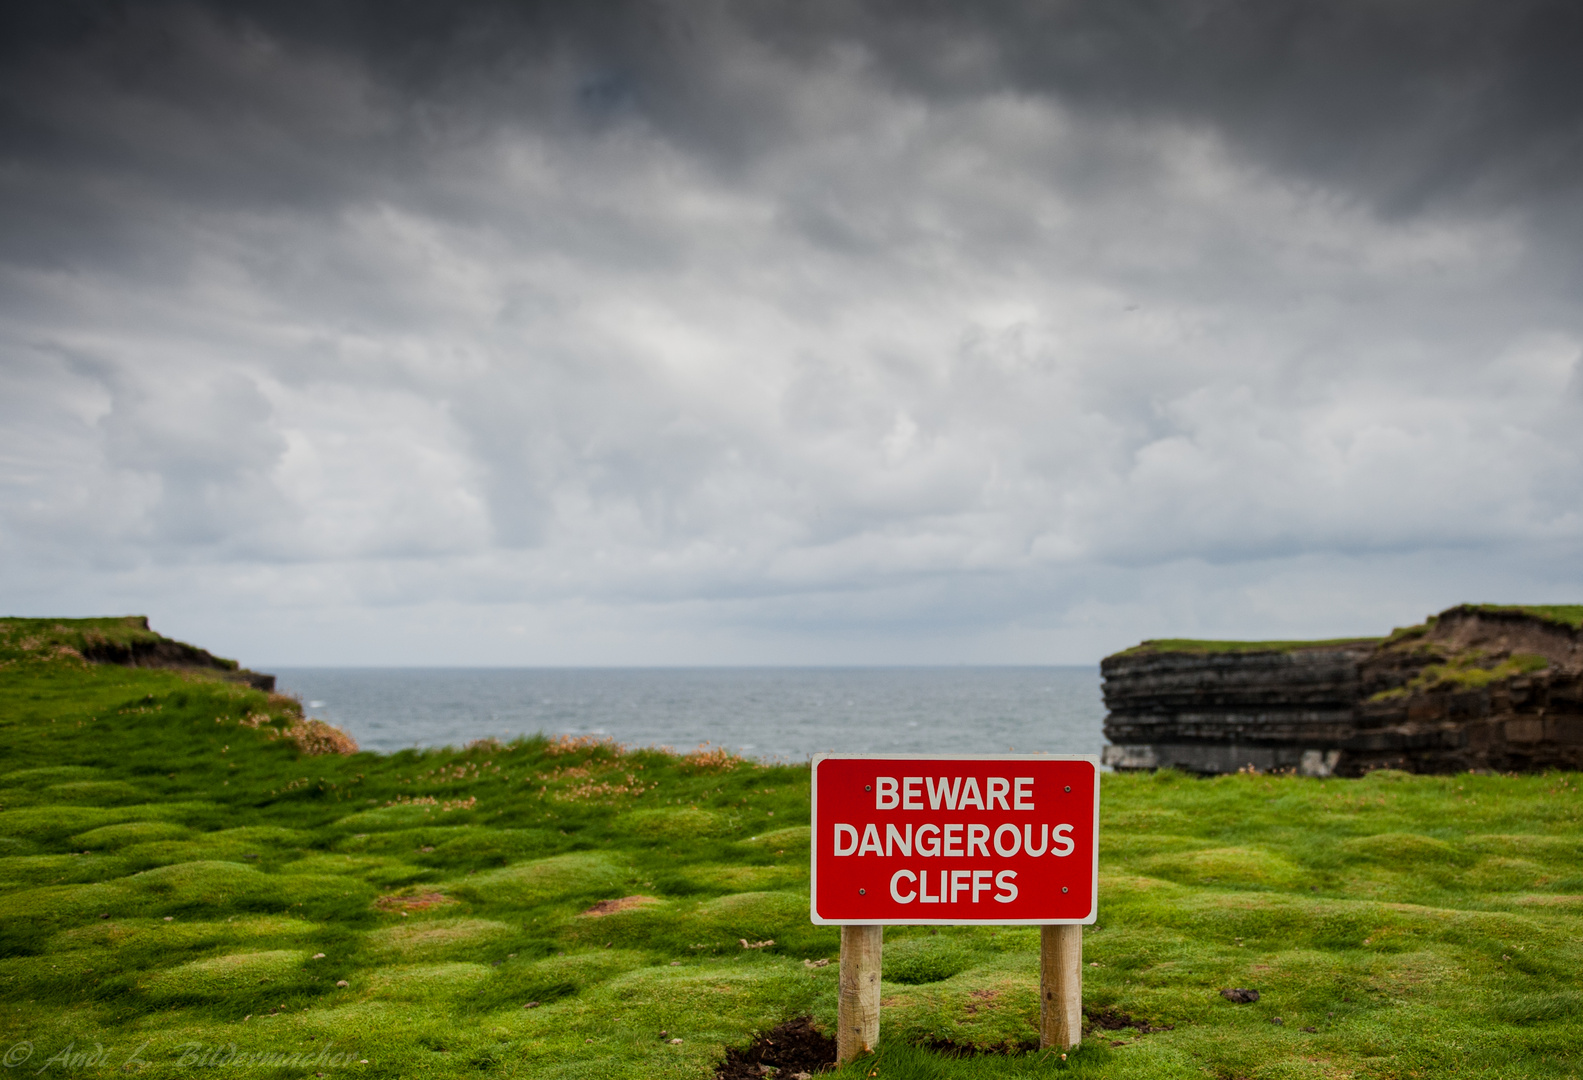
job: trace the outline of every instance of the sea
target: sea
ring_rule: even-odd
[[[629,668],[276,668],[278,690],[301,697],[307,713],[345,730],[365,749],[383,751],[461,745],[487,737],[505,740],[537,734],[607,737],[627,746],[657,746],[687,752],[705,744],[764,761],[802,762],[820,752],[961,754],[1008,753],[1098,754],[1103,743],[1100,675],[1096,666],[1031,667]]]

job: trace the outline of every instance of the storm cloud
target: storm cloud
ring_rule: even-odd
[[[1008,3],[386,4],[57,4],[8,7],[0,26],[0,587],[15,613],[149,612],[159,627],[260,662],[712,663],[717,662],[1086,662],[1145,636],[1376,633],[1461,600],[1577,601],[1583,518],[1583,16],[1575,5],[1528,3]]]

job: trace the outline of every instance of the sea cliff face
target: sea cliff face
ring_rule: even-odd
[[[1346,749],[1361,768],[1393,767],[1422,772],[1450,772],[1476,768],[1509,771],[1583,767],[1583,631],[1512,610],[1485,610],[1468,606],[1449,610],[1421,630],[1394,636],[1361,664],[1357,728]]]
[[[1463,605],[1387,638],[1305,643],[1148,642],[1105,659],[1101,665],[1107,709],[1105,762],[1121,770],[1172,767],[1202,773],[1291,770],[1310,775],[1358,775],[1381,767],[1439,773],[1478,769],[1501,771],[1583,767],[1583,637],[1575,624],[1583,609],[1492,608]]]

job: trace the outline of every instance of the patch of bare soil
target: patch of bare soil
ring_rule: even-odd
[[[800,1076],[812,1077],[833,1067],[836,1059],[836,1042],[813,1028],[810,1016],[805,1016],[788,1021],[761,1035],[746,1049],[730,1049],[715,1074],[716,1080],[760,1080],[773,1070],[776,1080],[795,1080]]]
[[[600,917],[647,904],[656,902],[656,898],[642,895],[634,895],[618,899],[602,900],[579,914],[589,917]]]
[[[1164,1031],[1174,1030],[1174,1025],[1166,1024],[1156,1024],[1146,1020],[1133,1017],[1112,1007],[1099,1010],[1085,1010],[1084,1034],[1092,1034],[1099,1031],[1119,1032],[1126,1030],[1135,1030],[1141,1035]],[[1125,1039],[1112,1041],[1110,1045],[1114,1047],[1127,1045]]]
[[[998,991],[986,989],[971,990],[969,996],[973,999],[964,1008],[964,1014],[969,1015],[977,1015],[980,1006],[993,1007],[990,1003],[994,1001],[999,995]]]
[[[1174,1030],[1174,1025],[1156,1023],[1129,1015],[1112,1007],[1096,1010],[1085,1010],[1083,1030],[1086,1036],[1101,1031],[1119,1031],[1131,1029],[1143,1034]],[[924,1048],[950,1057],[972,1057],[986,1055],[1021,1054],[1037,1048],[1037,1042],[1019,1043],[1010,1042],[994,1046],[979,1046],[959,1044],[948,1039],[934,1038],[921,1043]],[[992,1000],[995,995],[993,991],[975,991],[972,996]],[[971,1003],[965,1011],[971,1014],[977,1010]]]
[[[1019,1043],[1009,1041],[1003,1044],[984,1047],[967,1044],[960,1044],[946,1038],[931,1038],[917,1044],[923,1048],[948,1057],[974,1057],[984,1055],[1005,1055],[1025,1053],[1037,1047],[1037,1042]]]
[[[1086,1031],[1100,1030],[1113,1031],[1134,1028],[1143,1034],[1174,1030],[1174,1025],[1153,1023],[1144,1019],[1133,1017],[1112,1007],[1108,1007],[1098,1010],[1085,1010],[1085,1022],[1084,1026]]]
[[[443,893],[433,891],[415,894],[392,894],[381,896],[375,900],[374,907],[386,911],[398,911],[405,913],[409,911],[422,910],[455,902]]]

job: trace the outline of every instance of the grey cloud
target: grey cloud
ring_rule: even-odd
[[[908,652],[1084,660],[1146,633],[1354,632],[1464,598],[1475,584],[1552,595],[1577,587],[1582,327],[1576,289],[1573,76],[1557,59],[1573,30],[1563,9],[1532,5],[1006,4],[80,5],[9,27],[0,93],[0,539],[9,553],[0,586],[37,605],[175,605],[206,626],[227,608],[362,627],[376,608],[417,625],[472,609],[481,625],[523,626],[524,659],[897,658]],[[417,639],[383,629],[397,653]]]
[[[891,86],[929,101],[961,100],[1003,90],[1050,95],[1118,115],[1206,124],[1302,173],[1350,186],[1362,183],[1405,207],[1430,192],[1485,180],[1498,192],[1521,176],[1529,187],[1574,191],[1583,82],[1574,60],[1583,41],[1583,20],[1570,4],[1552,2],[1365,3],[1146,2],[1098,4],[990,0],[982,3],[514,4],[478,1],[431,7],[362,3],[72,4],[59,15],[13,7],[5,26],[13,86],[94,84],[208,118],[241,154],[182,156],[179,145],[151,145],[166,165],[237,168],[285,142],[324,147],[350,134],[420,132],[420,113],[392,128],[373,87],[389,89],[392,104],[428,103],[436,126],[471,127],[480,102],[502,112],[553,117],[559,108],[640,112],[669,133],[747,149],[784,137],[795,117],[766,68],[818,72],[856,48]],[[47,146],[48,116],[12,97],[8,130]]]
[[[1583,19],[1572,5],[1550,2],[1498,4],[1475,0],[1394,4],[1309,2],[1274,5],[1244,2],[1037,3],[993,2],[958,5],[826,4],[811,18],[808,5],[766,5],[751,9],[776,31],[792,33],[807,47],[828,37],[831,22],[871,48],[894,78],[931,96],[973,95],[998,86],[1050,94],[1123,117],[1165,118],[1213,127],[1256,154],[1300,175],[1364,193],[1395,209],[1410,209],[1442,193],[1473,192],[1499,198],[1554,190],[1575,198],[1580,152],[1577,121],[1583,86],[1575,59],[1583,42]]]

